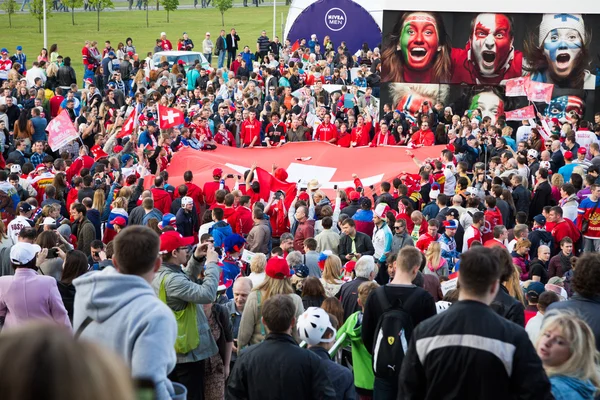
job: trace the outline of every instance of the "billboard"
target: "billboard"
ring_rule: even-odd
[[[490,116],[493,120],[509,111],[519,110],[533,105],[536,112],[563,120],[571,112],[591,121],[596,110],[595,99],[600,61],[600,39],[592,34],[595,27],[600,27],[600,14],[537,14],[406,11],[385,11],[383,18],[382,71],[382,103],[391,103],[394,109],[400,109],[411,115],[423,106],[430,106],[439,101],[452,107],[454,114],[470,113],[477,109],[485,116]]]

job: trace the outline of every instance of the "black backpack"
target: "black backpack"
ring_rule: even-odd
[[[411,316],[403,307],[402,301],[398,298],[390,303],[385,292],[385,285],[382,290],[376,290],[376,296],[384,310],[377,323],[373,348],[373,369],[376,377],[387,379],[392,379],[397,378],[408,347],[408,344],[414,328]]]

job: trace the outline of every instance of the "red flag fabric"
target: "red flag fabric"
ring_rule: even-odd
[[[296,194],[296,183],[290,183],[279,180],[262,168],[257,168],[256,171],[257,179],[260,185],[260,197],[266,201],[270,198],[271,192],[274,193],[281,190],[285,195],[285,204],[288,210]]]
[[[300,48],[300,45],[298,40],[296,40],[292,46],[291,49],[292,53],[296,51]]]
[[[529,101],[536,102],[544,102],[549,104],[551,102],[554,85],[541,82],[537,82],[529,81],[526,87],[527,97]]]
[[[505,111],[506,121],[521,121],[527,119],[531,119],[535,118],[535,110],[532,104],[526,107],[510,111]]]
[[[175,153],[168,168],[170,184],[176,186],[184,183],[183,174],[189,170],[193,172],[194,182],[208,182],[213,180],[212,173],[215,168],[221,168],[224,172],[223,177],[228,174],[241,175],[257,161],[258,166],[269,170],[273,163],[286,170],[288,174],[287,181],[296,184],[299,180],[306,183],[315,178],[322,184],[321,188],[331,199],[335,198],[334,186],[343,189],[354,186],[353,173],[357,173],[365,190],[365,196],[371,196],[370,184],[377,186],[383,181],[391,182],[405,173],[418,174],[419,168],[411,158],[403,156],[405,148],[398,146],[383,147],[345,148],[322,142],[292,142],[277,148],[260,147],[247,149],[218,145],[215,151],[206,152],[185,148]],[[411,150],[417,159],[438,158],[446,146],[429,146]],[[149,178],[144,180],[148,188],[152,185],[153,179]],[[226,182],[232,188],[233,182]]]
[[[171,108],[157,105],[157,110],[159,126],[160,129],[166,129],[180,125],[184,123],[184,113],[176,108]]]
[[[64,110],[48,124],[46,130],[48,133],[48,143],[52,150],[56,151],[63,147],[70,142],[78,138],[79,138],[79,133],[71,121],[67,111]]]
[[[507,97],[526,96],[526,86],[528,82],[528,77],[519,77],[517,78],[509,79],[506,81],[505,90]]]
[[[119,138],[123,138],[124,137],[132,134],[134,130],[137,117],[137,109],[134,109],[124,123],[119,134],[115,137]]]

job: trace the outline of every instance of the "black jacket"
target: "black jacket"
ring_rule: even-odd
[[[485,304],[474,301],[459,301],[444,312],[421,323],[413,332],[411,341],[401,369],[399,380],[398,398],[405,400],[456,399],[484,399],[489,400],[534,399],[538,400],[553,399],[551,387],[540,360],[524,329],[499,317]]]
[[[229,378],[227,385],[225,399],[267,400],[286,399],[292,400],[325,399],[336,399],[336,392],[328,376],[327,371],[319,356],[309,350],[300,348],[291,336],[286,334],[269,333],[264,342],[250,347],[243,351],[237,360]]]
[[[132,76],[133,67],[131,63],[127,60],[122,60],[119,66],[119,70],[121,75],[121,79],[124,81],[127,81],[132,79],[131,74]]]
[[[349,316],[355,312],[360,310],[360,308],[357,301],[358,297],[358,288],[361,284],[365,282],[369,282],[369,279],[361,277],[357,277],[357,278],[351,281],[344,283],[341,287],[338,293],[344,312],[344,320],[348,319]]]
[[[59,86],[66,87],[70,87],[70,85],[77,82],[76,75],[74,69],[70,66],[63,66],[58,69],[57,74],[57,81]]]
[[[531,194],[528,189],[522,184],[513,189],[512,195],[515,206],[517,212],[521,211],[529,214],[529,208],[531,200]]]
[[[355,244],[356,253],[363,255],[374,255],[374,248],[370,237],[364,233],[356,231]],[[352,239],[347,235],[342,235],[340,238],[340,242],[338,248],[338,254],[343,263],[347,261],[345,257],[348,254],[352,253]]]
[[[233,37],[235,40],[235,46],[233,46],[232,42],[232,35],[227,33],[226,37],[227,51],[235,53],[238,49],[239,47],[239,43],[240,39],[238,35],[236,33]]]
[[[494,300],[490,306],[495,311],[501,316],[525,328],[524,311],[524,305],[509,294],[507,289],[501,284],[499,290]]]
[[[215,46],[217,51],[225,50],[224,46],[225,44],[225,38],[221,36],[219,36],[216,41],[216,42]]]
[[[548,205],[552,205],[551,188],[550,184],[547,182],[541,182],[538,186],[534,193],[530,204],[529,211],[529,218],[532,218],[542,213],[543,207]]]
[[[360,208],[358,201],[351,201],[348,206],[347,206],[341,210],[341,213],[346,214],[347,216],[351,218]]]

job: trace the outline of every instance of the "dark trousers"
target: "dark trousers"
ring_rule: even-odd
[[[236,50],[227,49],[227,67],[229,70],[231,63],[231,61],[236,59]]]
[[[170,380],[184,385],[188,391],[187,400],[204,400],[204,376],[205,372],[204,370],[205,364],[204,359],[200,361],[187,363],[178,363],[172,372],[167,376]]]
[[[389,381],[381,378],[375,377],[373,395],[373,400],[394,400],[397,398],[398,388],[397,380]]]

